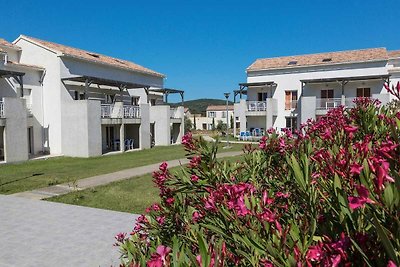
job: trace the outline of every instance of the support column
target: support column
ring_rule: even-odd
[[[123,152],[125,151],[125,124],[122,123],[120,127],[120,151]]]

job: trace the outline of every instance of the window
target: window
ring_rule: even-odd
[[[214,111],[209,111],[208,113],[208,117],[213,118],[217,117],[216,116],[216,112]]]
[[[150,99],[150,102],[151,106],[155,106],[156,104],[156,99]]]
[[[207,123],[203,123],[202,125],[202,129],[205,130],[207,130]]]
[[[265,92],[259,92],[258,95],[258,101],[266,101],[267,97],[268,99],[268,94]]]
[[[298,95],[297,91],[285,91],[285,110],[289,110],[297,108],[297,105]]]
[[[324,62],[328,62],[332,61],[332,58],[325,58],[321,61]]]
[[[293,132],[297,129],[297,117],[286,117],[286,128],[289,129]]]
[[[223,111],[222,114],[222,118],[226,118],[226,111]]]
[[[371,97],[371,95],[370,88],[357,88],[357,95],[355,96],[360,97]]]
[[[334,96],[334,90],[332,89],[325,89],[321,90],[321,97],[322,99],[333,98]]]
[[[297,61],[291,61],[287,64],[290,65],[296,65],[297,63]]]

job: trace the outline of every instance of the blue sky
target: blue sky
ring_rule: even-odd
[[[246,81],[245,69],[257,58],[375,47],[386,47],[390,49],[400,49],[400,0],[382,1],[365,0],[361,1],[344,0],[332,1],[210,1],[133,1],[32,1],[20,0],[13,3],[8,3],[0,21],[1,37],[11,41],[20,34],[24,34],[132,61],[167,75],[166,87],[180,88],[186,90],[185,99],[210,98],[224,98],[222,93],[237,89],[237,83]]]

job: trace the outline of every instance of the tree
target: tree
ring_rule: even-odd
[[[221,131],[226,131],[226,127],[227,129],[225,122],[224,124],[222,120],[218,120],[216,128],[218,131],[223,132]]]
[[[233,115],[231,115],[230,120],[230,129],[233,129],[234,127],[234,122]]]
[[[194,120],[193,125],[194,130],[198,129],[197,128],[196,123],[196,116],[194,113],[193,118],[193,122]]]
[[[213,116],[212,121],[212,129],[214,132],[215,128],[215,119]]]
[[[184,116],[184,126],[185,132],[187,132],[191,130],[192,128],[192,121],[186,116]]]

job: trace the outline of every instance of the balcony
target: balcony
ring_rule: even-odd
[[[117,106],[109,104],[102,104],[101,107],[101,118],[126,118],[130,119],[135,118],[140,118],[140,107],[138,106],[127,105],[121,106]]]
[[[267,102],[265,101],[247,101],[247,111],[255,112],[266,111],[267,109]]]
[[[170,108],[170,118],[173,119],[179,119],[180,117],[178,111],[178,109],[176,108]]]
[[[340,98],[326,98],[320,99],[322,98],[317,98],[316,101],[316,110],[327,110],[332,109],[338,107],[342,104],[342,99]]]
[[[285,110],[288,110],[297,109],[298,104],[298,100],[292,100],[289,102],[285,102]]]

